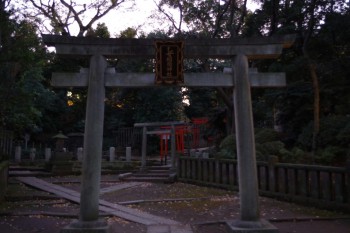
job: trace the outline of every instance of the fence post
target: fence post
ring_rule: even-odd
[[[269,187],[268,191],[276,192],[276,176],[275,167],[278,162],[278,158],[277,156],[271,155],[270,157],[269,155],[268,166],[268,170],[269,170],[267,179],[269,183]]]
[[[220,184],[220,179],[221,181],[220,176],[221,175],[220,168],[220,164],[218,159],[216,157],[215,159],[215,182],[216,184]]]
[[[21,152],[22,154],[21,146],[16,146],[15,149],[15,161],[17,162],[21,162]]]
[[[45,161],[48,162],[50,161],[51,157],[51,148],[45,148]]]
[[[110,162],[114,162],[115,160],[115,147],[110,147],[109,150],[109,160]]]

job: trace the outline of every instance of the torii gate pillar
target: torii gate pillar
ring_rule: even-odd
[[[233,76],[234,88],[233,97],[234,103],[235,123],[238,167],[240,206],[241,204],[239,219],[227,223],[232,233],[258,233],[262,232],[269,233],[278,233],[278,229],[268,222],[260,218],[258,186],[256,159],[253,118],[252,110],[251,93],[250,91],[251,87],[248,75],[248,57],[242,54],[237,54],[233,62]]]
[[[93,55],[90,59],[90,66],[88,78],[88,88],[85,125],[84,146],[84,150],[81,187],[80,206],[80,211],[79,220],[72,223],[61,230],[61,233],[75,233],[79,232],[83,233],[106,233],[110,232],[110,226],[105,222],[99,219],[99,199],[101,172],[102,146],[103,140],[104,107],[105,93],[105,72],[107,65],[105,58],[101,55]]]

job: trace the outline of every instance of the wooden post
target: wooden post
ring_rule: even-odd
[[[275,192],[276,190],[276,182],[275,165],[276,165],[278,161],[278,157],[273,155],[272,154],[269,158],[268,163],[268,177],[267,177],[269,185],[269,189],[266,191],[270,191]]]
[[[176,171],[176,167],[175,162],[176,162],[175,158],[176,154],[176,141],[175,136],[176,138],[175,131],[175,127],[173,123],[171,126],[171,169],[172,171]]]

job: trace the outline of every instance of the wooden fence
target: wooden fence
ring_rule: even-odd
[[[350,166],[343,167],[332,167],[308,165],[288,164],[279,163],[273,160],[270,162],[257,162],[259,192],[261,195],[278,198],[280,199],[328,209],[345,211],[350,213]],[[214,186],[236,190],[238,190],[237,162],[233,160],[200,159],[181,156],[178,159],[178,177],[180,181]]]
[[[12,150],[13,136],[13,132],[11,131],[0,129],[0,161],[1,159],[1,155],[5,157],[10,157]]]
[[[126,127],[125,128],[121,128],[116,131],[116,143],[117,147],[133,147],[139,148],[141,145],[142,128]]]
[[[8,172],[9,162],[7,161],[10,157],[12,150],[13,132],[1,129],[0,130],[0,203],[3,199],[5,194],[8,181]]]

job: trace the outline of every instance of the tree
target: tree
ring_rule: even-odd
[[[83,36],[88,30],[92,28],[92,25],[107,14],[113,9],[118,9],[119,7],[127,2],[133,2],[133,0],[112,0],[91,1],[90,5],[74,0],[53,0],[49,1],[35,0],[25,0],[23,4],[20,0],[18,4],[22,3],[22,8],[26,10],[23,13],[25,17],[35,20],[35,21],[40,20],[43,27],[45,27],[45,30],[55,34],[64,35],[71,35],[71,27],[73,24],[77,24],[78,28],[77,36]],[[51,30],[46,26],[45,21],[47,18],[50,22]],[[90,15],[92,15],[87,21],[86,18]]]
[[[290,33],[296,33],[298,38],[292,51],[283,55],[279,61],[268,65],[270,67],[277,67],[286,69],[290,85],[285,94],[280,95],[279,102],[281,113],[280,120],[284,121],[286,126],[294,129],[296,138],[298,134],[295,129],[300,132],[311,120],[313,125],[313,138],[310,147],[314,156],[319,146],[317,137],[321,126],[320,119],[330,114],[335,114],[334,107],[329,107],[338,105],[334,97],[341,93],[344,87],[348,85],[343,76],[347,73],[346,62],[343,58],[348,54],[346,48],[346,40],[340,42],[335,35],[344,35],[344,31],[335,25],[337,25],[345,23],[348,16],[349,9],[346,5],[346,1],[319,1],[315,0],[301,1],[287,1],[275,0],[273,1],[261,1],[262,5],[261,9],[255,12],[255,14],[250,16],[251,28],[256,28],[253,31],[268,35]],[[258,65],[267,66],[265,62]],[[299,104],[295,104],[298,100],[302,100]],[[299,122],[294,125],[292,122]],[[344,25],[343,29],[348,27]],[[339,54],[339,48],[342,48]]]
[[[86,36],[89,37],[93,37],[106,38],[110,38],[110,32],[109,32],[107,27],[105,23],[98,23],[96,29],[91,28],[87,30]]]
[[[236,37],[240,35],[243,28],[244,22],[247,15],[247,0],[241,1],[230,0],[220,1],[209,0],[203,1],[190,1],[184,0],[180,1],[162,0],[157,5],[160,12],[164,14],[165,18],[169,20],[172,24],[173,33],[175,37],[200,37],[219,38]],[[216,95],[222,100],[226,107],[226,117],[227,128],[226,132],[231,135],[234,131],[233,116],[232,111],[233,107],[232,96],[232,89],[216,88],[215,91]],[[203,59],[201,60],[196,60],[198,66],[200,66],[202,71],[208,72],[212,69],[219,70],[218,67],[217,60],[207,59]],[[179,20],[178,23],[170,12],[166,11],[164,5],[179,11]],[[189,28],[189,32],[182,32],[182,26],[184,24]]]
[[[25,131],[29,132],[33,132],[42,130],[43,126],[44,115],[47,109],[51,109],[55,97],[54,93],[46,88],[47,83],[42,74],[43,69],[47,58],[45,47],[41,44],[36,32],[36,26],[26,20],[18,21],[9,17],[13,14],[12,9],[4,8],[3,1],[0,10],[1,24],[0,22],[1,42],[0,65],[0,123],[1,127],[8,128],[16,132],[17,135],[22,135]]]

